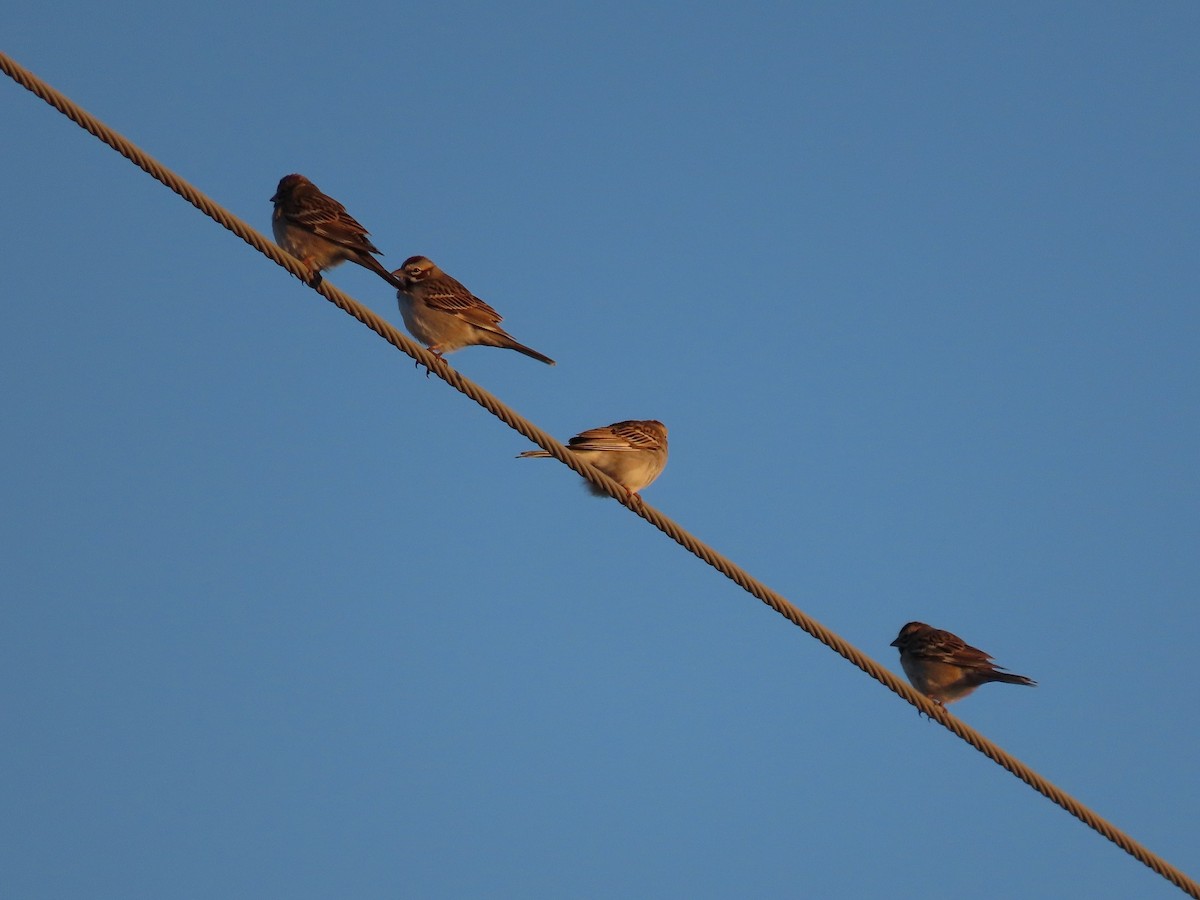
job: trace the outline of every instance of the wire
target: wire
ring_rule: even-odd
[[[783,616],[1072,815],[1192,897],[1200,900],[1200,885],[937,704],[921,694],[858,649],[789,603],[785,598],[625,489],[606,475],[569,452],[561,443],[388,323],[325,280],[309,286],[463,394],[617,500],[666,535]],[[239,218],[224,209],[153,158],[0,51],[0,70],[216,221],[306,284],[310,272],[300,263]]]

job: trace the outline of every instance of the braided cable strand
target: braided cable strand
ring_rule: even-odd
[[[324,280],[313,289],[496,417],[617,500],[687,550],[940,724],[1021,780],[1192,897],[1200,900],[1200,885],[938,705],[934,703],[845,640],[793,606],[786,599],[637,497],[629,495],[619,483],[567,451],[564,446],[490,393],[469,380],[380,317]],[[304,266],[254,229],[216,203],[0,51],[0,70],[17,82],[302,281],[310,276]]]

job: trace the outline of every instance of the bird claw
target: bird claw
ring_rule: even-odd
[[[433,346],[425,348],[435,357],[437,361],[444,364],[443,353]],[[429,378],[431,374],[431,368],[429,365],[425,365],[426,369],[426,377]],[[424,364],[419,360],[414,360],[414,366],[418,367]]]
[[[304,283],[313,288],[317,288],[323,281],[323,272],[306,260],[304,261],[310,272],[310,274]]]

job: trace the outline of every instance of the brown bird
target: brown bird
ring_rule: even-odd
[[[271,200],[274,204],[272,226],[276,243],[312,270],[310,285],[321,281],[321,272],[348,260],[370,270],[395,287],[399,284],[374,256],[381,253],[369,239],[367,230],[347,212],[342,204],[325,194],[303,175],[291,174],[282,178]]]
[[[939,705],[945,705],[965,697],[983,684],[995,682],[1034,686],[1036,682],[1024,676],[1012,674],[993,664],[991,656],[968,644],[952,633],[937,629],[920,622],[908,622],[891,645],[899,649],[901,666],[913,687]]]
[[[424,256],[412,256],[401,267],[391,273],[398,288],[397,298],[405,326],[413,336],[439,357],[467,346],[478,345],[497,347],[514,350],[549,365],[556,365],[554,360],[513,339],[499,324],[503,320],[499,313]]]
[[[569,439],[567,449],[620,483],[631,495],[635,495],[658,478],[664,469],[668,458],[667,429],[661,422],[654,420],[627,420],[607,426],[590,429]],[[541,449],[522,452],[518,458],[543,458],[551,456],[547,451]],[[606,492],[589,482],[585,482],[590,492],[597,496],[609,496]]]

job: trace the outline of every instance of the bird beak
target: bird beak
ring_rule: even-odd
[[[270,202],[278,202],[279,195],[277,191],[270,199]]]
[[[899,638],[897,638],[897,639],[891,642],[889,646],[898,647],[899,645]]]

